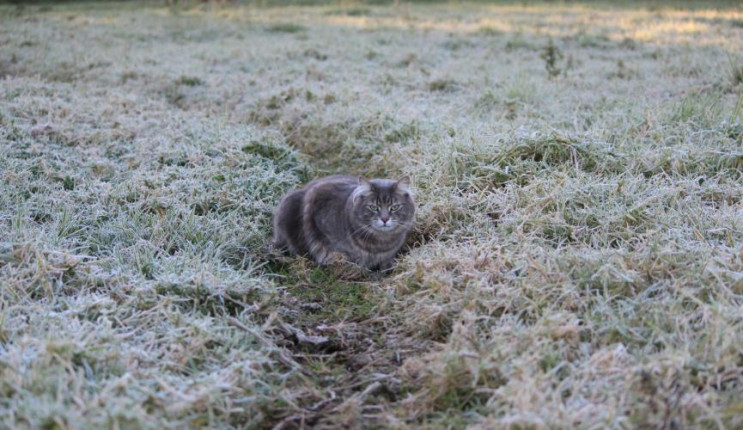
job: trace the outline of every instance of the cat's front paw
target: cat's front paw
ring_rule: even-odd
[[[345,264],[349,262],[349,260],[345,254],[338,252],[331,252],[328,257],[330,261],[329,265],[330,264],[335,265],[340,265]]]
[[[342,263],[346,261],[346,257],[342,254],[337,252],[327,252],[323,253],[319,253],[315,255],[315,259],[318,264],[324,266],[331,266]]]
[[[349,259],[345,254],[337,253],[333,253],[333,258],[332,263],[328,265],[332,270],[336,278],[347,280],[358,280],[366,278],[367,271],[365,268]]]

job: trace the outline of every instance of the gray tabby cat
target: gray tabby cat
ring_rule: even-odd
[[[317,262],[324,265],[333,262],[333,253],[341,253],[351,260],[367,268],[384,270],[391,267],[394,256],[402,246],[414,222],[415,206],[410,190],[410,180],[407,176],[395,181],[387,179],[377,179],[367,180],[362,178],[335,175],[315,180],[305,186],[286,195],[278,205],[274,218],[274,247],[298,254],[310,255]]]

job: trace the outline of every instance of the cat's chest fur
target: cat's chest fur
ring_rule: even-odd
[[[353,260],[366,267],[376,267],[383,263],[392,259],[396,254],[405,241],[405,236],[402,236],[396,240],[392,239],[380,246],[368,247],[357,243],[349,232],[347,240],[337,243],[338,247],[333,252],[342,252],[351,256]]]

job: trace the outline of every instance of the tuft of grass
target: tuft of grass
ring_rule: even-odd
[[[719,102],[720,98],[719,94],[695,94],[693,93],[686,96],[675,104],[667,121],[685,123],[697,128],[706,128],[713,127],[719,124],[724,114]]]
[[[609,74],[609,78],[630,79],[635,78],[636,73],[632,68],[627,67],[624,61],[620,59],[617,62],[617,66],[615,71]]]
[[[470,48],[474,46],[474,43],[467,39],[461,38],[449,38],[440,45],[445,49],[452,51],[457,51],[464,48]]]
[[[557,77],[566,70],[559,65],[564,56],[562,52],[554,43],[552,39],[549,39],[548,43],[542,48],[542,52],[539,57],[544,61],[546,71],[551,78]]]
[[[731,56],[728,58],[729,62],[729,79],[732,86],[736,87],[743,83],[743,64],[737,61]]]
[[[185,86],[192,87],[204,85],[204,81],[201,79],[197,77],[191,76],[184,76],[186,75],[179,77],[175,82],[179,85],[183,85]]]
[[[503,35],[506,33],[501,30],[492,26],[482,26],[478,29],[478,33],[484,36],[494,37]]]
[[[63,179],[63,188],[66,190],[74,190],[75,186],[75,180],[69,176],[65,176]]]
[[[496,94],[491,90],[489,90],[478,98],[474,105],[474,109],[479,112],[492,110],[499,106],[501,102]]]
[[[602,48],[604,49],[611,46],[611,39],[607,36],[603,34],[588,34],[581,31],[576,37],[578,45],[583,48]],[[629,43],[623,47],[633,49],[634,47]]]
[[[319,61],[324,61],[328,59],[328,55],[320,52],[314,49],[309,49],[304,52],[305,57],[313,58]]]
[[[505,45],[505,50],[508,52],[520,50],[533,50],[537,48],[534,42],[524,37],[523,33],[517,32],[514,36],[507,41]]]
[[[433,92],[450,92],[455,90],[457,86],[456,82],[450,79],[441,78],[443,79],[438,79],[431,81],[428,85],[429,90]]]
[[[304,26],[299,24],[291,23],[280,23],[269,26],[266,30],[269,32],[276,33],[298,33],[306,31],[308,29]]]
[[[326,15],[341,15],[355,17],[365,16],[369,16],[372,14],[372,10],[368,8],[343,8],[341,9],[337,9],[328,11]]]

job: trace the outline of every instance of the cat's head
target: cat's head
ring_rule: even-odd
[[[410,178],[406,176],[395,181],[387,179],[377,179],[367,180],[359,177],[359,186],[352,195],[353,213],[356,218],[361,224],[379,232],[392,232],[411,228],[414,218],[415,206],[410,189]]]

